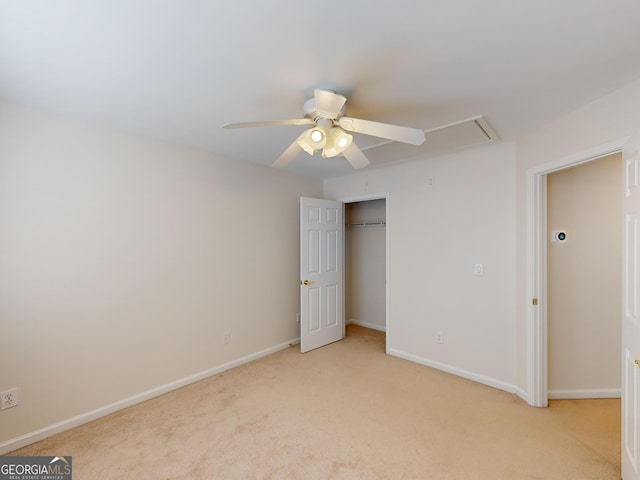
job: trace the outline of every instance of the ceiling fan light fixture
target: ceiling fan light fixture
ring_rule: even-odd
[[[311,132],[311,140],[314,142],[318,143],[322,140],[324,136],[322,132],[321,131],[317,129],[313,129]]]
[[[322,155],[323,158],[330,158],[341,154],[350,146],[353,140],[353,136],[347,133],[339,127],[333,127],[328,134],[326,144],[323,150]]]
[[[327,140],[327,136],[323,128],[315,127],[310,129],[303,133],[297,141],[298,145],[306,152],[310,155],[314,155],[316,151],[322,149],[325,145]]]
[[[391,142],[397,141],[413,145],[421,145],[425,140],[425,130],[355,118],[347,117],[345,107],[346,97],[329,90],[315,89],[313,98],[307,100],[303,106],[304,117],[296,119],[233,123],[222,125],[228,129],[282,125],[310,125],[310,129],[304,130],[271,166],[281,168],[287,165],[303,150],[312,156],[321,149],[323,158],[329,158],[341,155],[355,168],[363,168],[371,164],[353,140],[353,136],[346,132],[361,134],[382,138]]]
[[[308,154],[312,156],[314,155],[317,150],[317,149],[314,148],[307,142],[303,139],[297,141],[298,145]]]

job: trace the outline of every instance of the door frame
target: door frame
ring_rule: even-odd
[[[527,169],[526,176],[527,214],[526,235],[526,326],[527,364],[526,368],[527,378],[527,404],[536,407],[548,407],[548,371],[547,352],[548,330],[547,307],[547,230],[546,226],[547,212],[546,178],[548,174],[595,160],[613,154],[621,152],[623,146],[631,137],[624,137],[609,143],[541,165]],[[537,306],[533,303],[537,298]]]
[[[346,197],[341,197],[336,200],[344,204],[360,202],[364,201],[385,199],[385,220],[386,224],[385,233],[385,328],[386,332],[385,339],[385,352],[388,353],[390,349],[391,328],[390,313],[390,241],[390,215],[389,192],[382,192]],[[343,263],[346,259],[346,247],[344,250]],[[343,235],[343,241],[346,241],[346,235]],[[343,293],[343,301],[346,301],[346,297]],[[343,283],[346,289],[346,278]],[[346,269],[343,267],[343,276]],[[346,315],[346,308],[343,309]]]

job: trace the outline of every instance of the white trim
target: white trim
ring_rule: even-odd
[[[526,394],[514,385],[489,377],[477,374],[472,372],[414,355],[393,349],[388,352],[391,355],[438,370],[447,373],[467,379],[472,381],[517,395],[526,401]]]
[[[514,385],[513,387],[514,389],[513,393],[516,395],[521,399],[526,402],[528,401],[527,398],[528,400],[527,392],[518,387],[519,386]]]
[[[546,407],[549,396],[547,384],[547,324],[546,311],[547,307],[546,292],[546,175],[561,170],[594,160],[620,151],[630,137],[624,137],[608,143],[528,169],[526,175],[527,220],[526,225],[526,275],[527,363],[527,390],[525,398],[528,404],[538,407]],[[538,299],[538,306],[531,305],[533,297]]]
[[[336,200],[343,203],[351,203],[367,201],[371,200],[388,199],[388,192],[381,192],[379,193],[369,193],[361,195],[346,197],[341,197]]]
[[[531,263],[527,257],[527,271],[531,273],[528,278],[526,301],[528,305],[527,326],[528,339],[532,339],[533,344],[527,351],[527,372],[532,371],[532,375],[528,375],[527,382],[527,391],[531,394],[527,397],[527,401],[531,406],[542,407],[547,407],[547,356],[546,277],[546,249],[546,176],[542,175],[527,176],[527,247],[532,250]],[[534,298],[538,298],[538,305],[534,307],[532,302]]]
[[[356,325],[375,330],[383,332],[386,332],[386,327],[380,325],[367,322],[361,321],[354,319],[349,319],[346,323],[347,325],[351,324]]]
[[[299,342],[298,338],[260,351],[204,371],[146,391],[110,404],[53,424],[0,443],[0,455],[7,453],[60,433],[148,400],[231,369],[285,349]]]
[[[574,154],[540,165],[531,168],[527,170],[527,174],[541,175],[551,173],[589,162],[598,158],[604,157],[618,152],[622,150],[622,146],[627,142],[630,137],[624,137],[614,141]]]
[[[574,390],[550,390],[548,393],[548,398],[553,400],[568,399],[596,399],[617,398],[621,398],[621,389],[596,389],[592,390],[580,389]]]
[[[390,234],[391,230],[390,205],[390,196],[388,192],[381,192],[377,193],[371,193],[349,197],[338,198],[338,200],[344,204],[364,201],[385,199],[385,220],[386,224],[385,233],[385,255],[386,259],[385,272],[385,330],[386,334],[385,341],[385,351],[389,354],[391,342],[391,327],[390,290],[391,284],[390,277],[391,265]]]

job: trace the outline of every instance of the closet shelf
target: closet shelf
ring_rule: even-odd
[[[346,227],[351,228],[373,227],[376,226],[383,226],[387,225],[385,220],[381,220],[379,221],[355,222],[346,224]]]

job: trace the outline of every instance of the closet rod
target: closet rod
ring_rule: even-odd
[[[385,226],[387,222],[383,220],[381,221],[365,222],[361,222],[347,223],[346,226],[351,228],[352,227],[359,227],[380,226]]]

